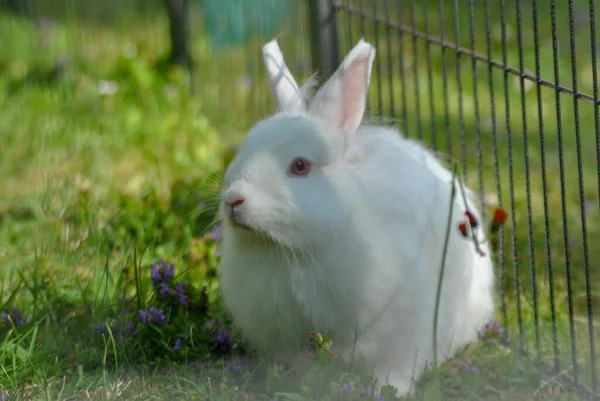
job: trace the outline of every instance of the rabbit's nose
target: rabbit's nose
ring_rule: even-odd
[[[231,191],[226,195],[225,200],[228,205],[233,209],[240,205],[244,203],[245,199],[239,191]]]
[[[229,203],[232,208],[234,208],[244,203],[245,198],[235,198],[237,199],[230,200]]]

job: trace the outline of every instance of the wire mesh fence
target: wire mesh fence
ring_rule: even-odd
[[[568,373],[574,383],[598,394],[597,350],[598,320],[594,320],[594,310],[599,310],[600,255],[591,249],[600,238],[599,201],[599,169],[600,145],[596,23],[594,2],[542,0],[523,1],[379,0],[343,0],[330,2],[329,15],[322,14],[323,21],[336,24],[340,58],[362,36],[378,49],[368,109],[372,116],[397,125],[405,135],[424,141],[444,158],[458,161],[466,181],[480,193],[482,202],[489,206],[498,205],[508,210],[512,224],[500,242],[497,269],[502,314],[520,350],[532,353],[558,373]]]

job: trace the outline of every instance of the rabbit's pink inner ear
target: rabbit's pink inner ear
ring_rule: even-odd
[[[348,70],[344,72],[342,76],[341,111],[341,129],[347,133],[352,133],[356,131],[362,120],[366,105],[366,98],[368,90],[370,70],[371,64],[369,58],[357,59]]]
[[[361,39],[346,57],[339,68],[325,85],[319,90],[310,108],[311,113],[325,122],[329,127],[346,135],[352,135],[356,131],[362,120],[366,105],[366,99],[375,51],[374,47]]]

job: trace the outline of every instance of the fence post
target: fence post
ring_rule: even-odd
[[[336,18],[336,11],[332,0],[307,0],[308,10],[310,37],[312,66],[313,71],[319,71],[324,72],[326,78],[330,77],[335,71],[339,64],[339,59],[338,36]]]

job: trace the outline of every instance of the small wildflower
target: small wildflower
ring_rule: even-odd
[[[4,401],[8,400],[9,395],[8,394],[8,393],[3,391],[0,396],[0,401]]]
[[[211,231],[210,235],[213,240],[217,242],[220,240],[221,236],[221,226],[219,225],[215,225]]]
[[[169,265],[164,259],[160,261],[160,267],[158,263],[151,264],[151,278],[153,287],[157,287],[159,284],[164,283],[168,284],[174,278],[175,270],[174,264]]]
[[[106,333],[106,323],[102,322],[97,326],[96,331],[96,333],[97,335]]]
[[[342,393],[342,394],[346,395],[351,393],[357,388],[352,380],[349,381],[344,383],[343,382],[341,387]]]
[[[163,279],[165,283],[167,283],[171,282],[174,277],[175,273],[175,269],[174,264],[168,264],[165,260],[161,260],[161,265],[163,273]]]
[[[492,346],[496,345],[499,342],[506,345],[510,342],[506,335],[504,327],[501,327],[498,321],[494,321],[493,323],[489,323],[484,326],[484,330],[478,333],[479,340],[484,341],[489,345]]]
[[[156,287],[163,279],[162,275],[159,270],[159,268],[157,264],[152,264],[151,267],[151,278],[153,285],[153,287]]]
[[[149,311],[152,317],[152,322],[154,323],[163,324],[165,320],[165,316],[163,311],[158,309],[154,307],[150,307]]]
[[[22,313],[15,305],[12,310],[8,312],[2,312],[0,316],[4,324],[8,328],[12,328],[14,324],[16,328],[24,326],[28,322],[29,318],[24,317]]]
[[[185,292],[184,284],[179,282],[176,286],[175,290],[179,298],[179,304],[183,306],[187,306],[188,304],[189,298]]]
[[[170,292],[171,291],[168,285],[164,283],[161,283],[160,286],[160,290],[159,292],[162,298],[164,299]]]
[[[470,372],[475,374],[479,373],[479,367],[476,365],[470,364],[469,362],[463,361],[461,363],[461,370],[465,372]]]
[[[465,222],[461,222],[458,227],[460,232],[463,237],[467,238],[468,236],[468,232],[467,223]]]
[[[221,328],[217,331],[213,332],[213,349],[218,351],[222,353],[226,353],[230,351],[232,347],[232,342],[231,335],[227,331]]]
[[[164,311],[158,309],[154,307],[152,307],[147,310],[139,310],[139,318],[140,322],[144,325],[148,325],[150,323],[155,323],[160,325],[164,323],[165,319]]]
[[[131,321],[127,321],[125,324],[125,332],[127,336],[134,336],[136,333],[136,328],[135,324]]]
[[[248,364],[246,360],[237,357],[232,361],[227,361],[224,366],[223,370],[227,373],[242,374],[248,373],[250,369]]]
[[[182,339],[178,337],[173,347],[174,352],[175,351],[179,351],[181,348],[182,343]]]
[[[472,228],[476,228],[478,225],[478,221],[473,213],[469,210],[468,209],[465,213],[466,218],[467,217]]]
[[[506,222],[508,215],[506,211],[501,208],[497,208],[494,210],[494,214],[490,229],[492,233],[498,231],[501,226]]]

